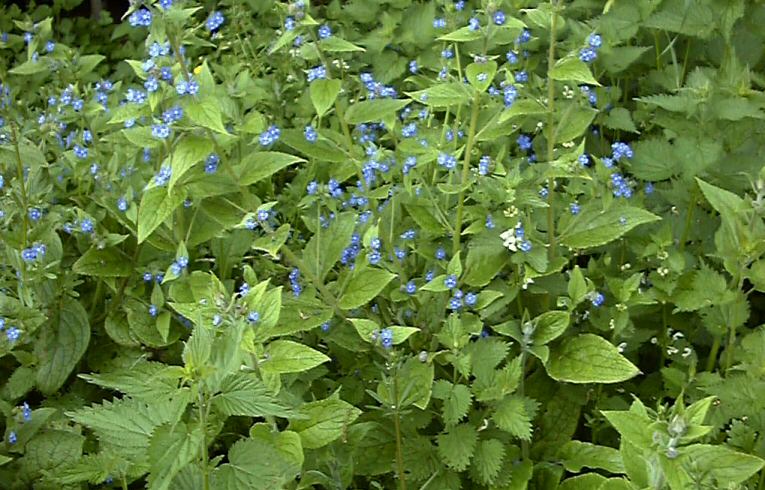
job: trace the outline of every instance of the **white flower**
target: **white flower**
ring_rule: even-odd
[[[515,229],[509,229],[499,235],[503,242],[503,246],[513,252],[517,252],[517,244],[518,240],[515,235]]]

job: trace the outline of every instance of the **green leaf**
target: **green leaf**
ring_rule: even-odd
[[[336,394],[329,398],[304,404],[298,409],[298,413],[301,417],[290,420],[289,429],[299,434],[304,448],[311,449],[316,449],[324,446],[341,437],[347,430],[349,425],[353,423],[362,412],[352,405],[338,398]]]
[[[99,277],[126,277],[130,276],[133,270],[130,262],[117,250],[113,248],[100,249],[97,247],[92,247],[85,252],[72,266],[73,272],[83,275]]]
[[[470,84],[480,92],[485,92],[493,82],[497,71],[497,63],[494,61],[488,61],[484,63],[472,63],[466,67],[466,75]]]
[[[570,319],[569,313],[564,311],[548,311],[538,316],[532,321],[535,326],[533,340],[535,345],[544,345],[556,339],[562,335],[568,327]]]
[[[229,135],[223,124],[221,103],[216,96],[208,95],[198,99],[192,98],[185,98],[184,111],[185,115],[193,122],[205,128],[215,131],[219,133]]]
[[[87,349],[90,339],[91,331],[87,313],[79,301],[68,297],[62,300],[53,323],[42,330],[35,346],[35,354],[40,361],[36,377],[38,389],[45,394],[49,395],[60,389]]]
[[[365,341],[371,343],[375,343],[375,334],[378,333],[381,328],[376,322],[366,319],[349,319],[354,326],[360,337]],[[420,329],[414,327],[392,326],[388,327],[392,332],[393,340],[393,344],[397,345],[405,341],[405,340]]]
[[[464,471],[468,466],[473,455],[477,442],[478,436],[475,428],[469,424],[461,424],[451,429],[446,433],[438,434],[437,439],[438,446],[437,451],[439,456],[444,463],[452,469],[458,471]]]
[[[444,423],[447,427],[458,424],[461,419],[466,416],[472,404],[472,395],[469,388],[462,384],[453,384],[448,381],[440,378],[433,386],[432,393],[433,398],[443,400],[442,417]]]
[[[482,38],[482,33],[478,30],[472,30],[468,25],[444,35],[437,38],[438,41],[457,42],[468,42],[477,40]]]
[[[330,37],[319,41],[319,47],[326,52],[365,52],[365,49],[352,43],[335,36]]]
[[[309,370],[323,363],[331,360],[329,357],[314,349],[296,342],[285,340],[276,340],[268,345],[266,351],[268,358],[260,364],[260,369],[264,371],[277,374],[288,373],[297,373]]]
[[[535,99],[521,99],[515,101],[509,108],[504,110],[500,115],[499,122],[502,123],[513,118],[528,115],[539,115],[547,113],[547,107],[543,105]]]
[[[511,394],[501,401],[496,407],[491,417],[498,427],[514,436],[524,440],[530,440],[532,432],[531,418],[527,412],[525,403],[523,398]]]
[[[575,266],[572,270],[568,284],[567,291],[569,297],[572,303],[572,307],[576,306],[585,299],[587,292],[587,285],[583,274],[579,266]]]
[[[226,416],[250,416],[254,417],[265,416],[273,416],[286,417],[291,414],[290,410],[284,406],[273,397],[266,386],[253,375],[239,372],[229,375],[222,381],[219,393],[212,397],[212,405]]]
[[[274,443],[257,438],[241,439],[234,443],[229,450],[227,463],[215,469],[212,475],[210,488],[225,490],[270,490],[285,487],[289,482],[293,481],[300,471],[300,467]]]
[[[356,219],[355,214],[346,212],[336,216],[327,229],[319,227],[309,241],[303,252],[303,261],[310,270],[312,274],[322,281],[326,275],[340,258],[353,233]]]
[[[16,75],[32,75],[48,71],[49,70],[49,66],[46,58],[44,57],[35,61],[30,60],[18,65],[9,71],[8,73]]]
[[[575,105],[561,106],[561,112],[562,116],[556,127],[555,139],[556,143],[562,143],[574,140],[583,135],[594,119],[598,112],[591,108],[580,107]]]
[[[145,241],[165,220],[171,216],[175,209],[183,203],[186,197],[186,190],[177,188],[170,192],[163,187],[153,187],[144,192],[142,197],[138,212],[138,229],[137,238],[139,244]]]
[[[310,93],[311,99],[318,116],[324,115],[335,102],[341,88],[341,81],[336,79],[319,79],[311,83],[310,88]]]
[[[561,459],[566,470],[570,472],[577,473],[581,471],[584,467],[595,469],[602,469],[609,472],[618,474],[625,473],[624,465],[619,451],[613,448],[575,440],[571,440],[566,443],[558,450],[557,457]]]
[[[149,401],[153,399],[171,396],[177,390],[178,382],[178,377],[171,375],[168,366],[159,362],[140,361],[127,368],[100,374],[79,374],[78,376],[86,381],[107,389],[115,390],[137,399]]]
[[[389,272],[382,269],[372,268],[357,268],[354,272],[349,282],[345,292],[339,300],[337,305],[342,309],[347,310],[359,307],[368,303],[374,299],[396,276]]]
[[[176,183],[198,162],[205,160],[213,151],[213,143],[209,139],[191,135],[181,139],[175,146],[172,155],[171,163],[172,173],[169,182],[168,187],[171,191]]]
[[[555,80],[576,82],[599,86],[601,86],[593,76],[589,66],[576,56],[559,59],[553,67],[550,73],[550,77]]]
[[[106,59],[106,57],[100,54],[91,54],[87,55],[82,55],[75,59],[77,68],[77,73],[79,77],[83,76],[92,72],[96,66]]]
[[[62,430],[43,430],[30,440],[25,447],[24,463],[29,464],[38,471],[58,471],[76,462],[81,457],[85,437],[74,432]]]
[[[462,274],[462,266],[460,258],[460,251],[458,251],[450,260],[447,266],[447,275],[454,275],[459,278]]]
[[[152,434],[149,445],[148,454],[151,467],[147,481],[149,490],[165,490],[169,488],[173,479],[183,468],[194,460],[204,443],[204,433],[201,427],[197,426],[192,430],[182,422],[175,424],[167,424],[157,427]]]
[[[498,477],[501,470],[505,454],[505,445],[500,440],[494,439],[489,439],[478,442],[471,466],[471,473],[477,474],[479,481],[484,484],[491,484]]]
[[[406,92],[407,95],[417,102],[433,107],[444,107],[465,104],[471,100],[471,94],[470,89],[461,83],[453,82],[433,85],[426,89],[414,92]]]
[[[586,473],[588,474],[581,475],[566,479],[558,486],[558,490],[589,490],[596,489],[607,480],[604,476],[594,473]]]
[[[305,160],[299,157],[284,153],[267,151],[250,153],[244,157],[238,166],[239,170],[239,184],[244,186],[254,184],[271,176],[277,172],[289,166],[299,162],[304,162]]]
[[[621,130],[634,133],[639,133],[633,121],[629,110],[621,107],[616,107],[611,110],[605,119],[603,125],[611,129]]]
[[[716,478],[718,482],[729,484],[740,484],[747,480],[763,468],[765,461],[757,456],[735,451],[729,448],[719,445],[695,444],[678,449],[680,453],[680,463],[693,461],[699,468],[704,468]]]
[[[565,341],[559,346],[552,350],[549,361],[546,366],[548,374],[555,380],[573,383],[614,383],[624,381],[639,374],[639,369],[617,351],[615,346],[601,337],[593,334],[582,334]]]
[[[615,206],[603,212],[595,207],[582,210],[569,224],[562,232],[560,241],[563,245],[577,249],[584,249],[604,245],[617,239],[639,225],[660,220],[661,218],[641,208],[626,206]]]
[[[731,192],[708,183],[696,177],[696,180],[704,195],[716,211],[718,211],[723,218],[730,219],[734,219],[739,212],[746,208],[744,201],[742,198]]]
[[[265,251],[270,254],[273,258],[277,258],[277,254],[281,248],[286,242],[289,237],[291,228],[289,224],[284,224],[276,230],[256,239],[252,245],[253,249]]]
[[[375,99],[358,102],[350,106],[345,113],[345,119],[348,124],[357,124],[380,121],[402,109],[412,101],[407,100],[389,99],[378,98]]]

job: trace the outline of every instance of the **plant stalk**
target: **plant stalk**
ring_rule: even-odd
[[[468,137],[463,162],[462,173],[460,183],[461,188],[458,197],[456,220],[453,239],[453,257],[460,251],[461,230],[463,218],[465,194],[465,186],[469,177],[471,155],[475,141],[475,136],[480,106],[480,94],[476,94],[474,99],[469,128]]]
[[[398,483],[399,490],[406,490],[407,488],[406,480],[404,471],[404,467],[402,445],[400,423],[400,405],[398,385],[398,372],[396,372],[394,376],[394,389],[396,404],[394,408],[394,423],[396,439],[396,459],[398,479],[399,485]]]
[[[547,104],[548,113],[547,130],[547,160],[550,164],[554,159],[554,155],[556,132],[554,117],[555,101],[555,89],[554,82],[551,75],[555,62],[556,34],[557,24],[557,14],[558,0],[552,1],[552,14],[550,32],[548,55],[548,74],[547,79],[548,83]],[[552,262],[556,253],[555,221],[554,206],[554,178],[550,177],[548,180],[548,204],[547,215],[548,255],[548,260]]]

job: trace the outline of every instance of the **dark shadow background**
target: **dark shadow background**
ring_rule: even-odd
[[[80,4],[73,9],[65,12],[65,15],[71,17],[85,17],[98,18],[102,10],[109,11],[113,19],[119,19],[127,10],[130,5],[130,0],[81,0]],[[0,5],[8,6],[9,5],[17,5],[23,10],[27,10],[31,7],[39,5],[53,5],[53,0],[0,0]]]

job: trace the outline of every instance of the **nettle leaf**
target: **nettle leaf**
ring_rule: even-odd
[[[474,453],[477,443],[478,436],[475,428],[469,424],[461,424],[451,429],[446,433],[439,434],[437,437],[437,452],[442,461],[453,470],[462,471],[467,468]]]
[[[40,362],[37,370],[36,381],[37,386],[44,394],[49,395],[61,388],[87,349],[90,340],[91,330],[87,312],[79,301],[72,298],[65,298],[62,302],[52,324],[43,330],[35,346],[35,353]]]
[[[289,166],[306,160],[296,156],[284,153],[268,151],[266,152],[253,152],[245,156],[237,167],[239,172],[238,184],[245,186],[254,184],[271,176],[281,170]]]
[[[633,121],[629,110],[620,107],[616,107],[609,111],[608,115],[603,122],[604,126],[613,129],[635,133],[639,133],[639,132]]]
[[[292,412],[280,402],[271,394],[266,386],[253,375],[241,372],[237,372],[226,377],[221,383],[220,392],[212,397],[212,404],[223,414],[229,416],[250,416],[255,417],[268,415],[286,417]]]
[[[290,420],[289,429],[299,434],[304,448],[315,449],[325,446],[347,433],[348,427],[361,415],[361,410],[342,400],[335,394],[329,398],[301,405],[297,412],[300,418],[294,418]]]
[[[187,195],[185,189],[177,188],[169,192],[163,187],[154,187],[149,189],[144,193],[139,207],[138,216],[138,243],[144,242],[175,210],[179,206],[183,203]]]
[[[312,102],[318,116],[324,115],[333,105],[340,91],[342,84],[340,80],[334,79],[319,79],[311,83],[310,88],[310,94]]]
[[[39,433],[26,444],[23,463],[33,468],[37,471],[54,472],[64,468],[73,463],[81,456],[85,437],[74,432],[61,430],[44,430]]]
[[[181,422],[176,424],[167,424],[157,427],[151,435],[148,451],[151,468],[147,481],[149,490],[165,490],[170,488],[173,479],[183,468],[194,460],[201,449],[205,436],[202,427],[198,426],[192,429],[187,427],[185,423]]]
[[[596,207],[585,208],[576,216],[570,222],[561,233],[561,244],[576,249],[584,249],[604,245],[617,239],[639,225],[660,220],[661,218],[641,208],[625,205],[621,205],[602,211]]]
[[[287,373],[297,373],[309,370],[321,364],[331,360],[329,357],[314,349],[296,342],[285,340],[278,340],[270,343],[266,349],[267,360],[258,365],[262,371],[278,374]]]
[[[396,276],[389,272],[382,269],[372,268],[364,268],[358,267],[354,272],[346,288],[345,292],[339,300],[337,305],[342,309],[347,310],[359,307],[368,303],[374,299]]]
[[[212,475],[210,488],[230,490],[246,489],[259,490],[269,490],[277,488],[282,488],[289,482],[294,480],[296,475],[300,472],[300,465],[296,465],[294,461],[282,452],[271,442],[256,438],[249,438],[237,441],[230,448],[228,454],[228,462],[215,469]]]
[[[472,404],[472,394],[467,386],[460,384],[452,384],[446,380],[440,379],[433,384],[432,394],[433,398],[443,400],[442,417],[445,425],[448,426],[456,425],[468,412]]]
[[[381,98],[358,102],[348,107],[345,113],[345,119],[348,124],[359,124],[369,122],[374,122],[383,120],[399,111],[412,102],[408,100],[386,99]]]
[[[79,374],[78,377],[104,388],[118,391],[134,398],[149,401],[158,397],[166,397],[172,395],[177,390],[178,382],[178,377],[172,375],[170,367],[162,363],[154,362],[140,361],[129,368],[100,374]]]
[[[511,394],[497,404],[491,417],[498,427],[514,436],[524,440],[530,440],[532,433],[531,417],[527,412],[524,398]]]
[[[489,439],[478,442],[471,465],[471,475],[480,483],[487,485],[493,483],[500,473],[504,459],[505,453],[505,445],[500,440],[494,439]]]
[[[552,350],[549,361],[545,366],[548,374],[555,380],[573,383],[613,383],[625,381],[639,374],[639,369],[618,352],[617,348],[602,337],[592,334],[582,334],[570,339],[568,339]]]
[[[445,107],[453,105],[461,105],[469,102],[472,96],[470,88],[461,83],[452,82],[448,83],[443,83],[434,85],[426,89],[414,92],[406,92],[407,95],[417,102],[434,107]]]
[[[550,72],[550,77],[555,80],[577,82],[592,85],[601,86],[593,76],[589,66],[584,62],[580,60],[577,56],[569,56],[558,60]]]

